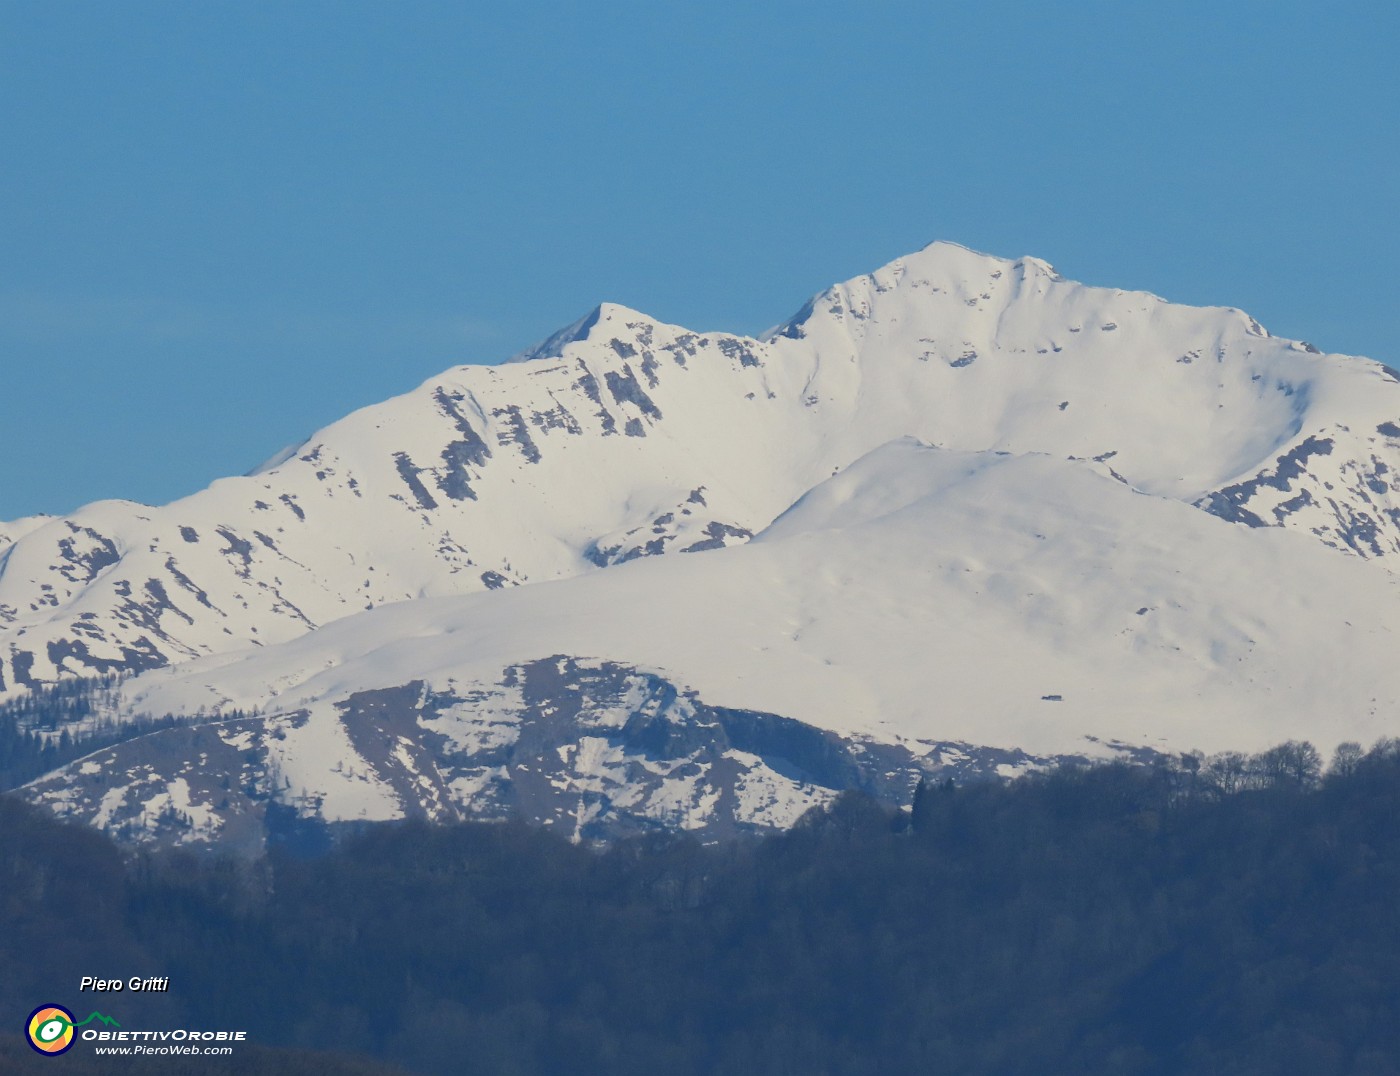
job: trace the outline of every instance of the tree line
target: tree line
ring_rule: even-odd
[[[84,756],[148,733],[212,719],[210,715],[132,715],[121,718],[113,717],[123,674],[111,674],[95,677],[72,677],[39,686],[0,704],[0,792],[13,790]],[[233,710],[216,715],[221,719],[231,720],[249,716],[244,710]]]

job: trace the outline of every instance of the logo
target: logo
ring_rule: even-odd
[[[75,1024],[73,1014],[62,1006],[49,1004],[38,1007],[31,1013],[27,1022],[27,1035],[29,1043],[35,1051],[48,1055],[56,1055],[66,1052],[74,1043],[77,1029],[95,1021],[107,1026],[121,1027],[115,1020],[95,1011],[82,1022]]]
[[[43,1005],[32,1011],[27,1024],[28,1041],[33,1049],[43,1054],[52,1055],[61,1054],[72,1047],[75,1036],[74,1015],[59,1005]]]

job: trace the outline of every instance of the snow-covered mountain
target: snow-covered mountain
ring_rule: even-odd
[[[1390,732],[1400,684],[1391,660],[1400,614],[1400,384],[1384,366],[1273,338],[1245,314],[1070,283],[1037,259],[1003,260],[940,243],[825,292],[762,339],[688,331],[609,304],[506,365],[456,368],[410,393],[327,426],[279,463],[161,508],[105,501],[67,517],[0,526],[0,678],[10,694],[67,674],[150,670],[126,683],[114,715],[258,708],[262,716],[140,737],[31,786],[35,798],[103,825],[184,817],[178,838],[219,835],[278,800],[332,819],[519,811],[587,834],[650,825],[715,829],[785,823],[849,783],[905,795],[921,771],[1013,767],[1048,756],[1149,748],[1256,748],[1296,735],[1328,743]]]

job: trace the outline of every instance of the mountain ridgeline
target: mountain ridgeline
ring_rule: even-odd
[[[46,730],[16,715],[17,759],[65,762],[73,739],[104,730],[95,752],[35,778],[23,794],[56,812],[138,840],[259,847],[270,809],[316,823],[526,816],[579,840],[668,829],[722,836],[784,826],[850,788],[905,806],[920,780],[1014,774],[1058,761],[1257,749],[1287,739],[1372,741],[1392,731],[1400,684],[1400,384],[1385,366],[1273,337],[1246,314],[1069,282],[1037,258],[999,259],[940,242],[824,292],[762,338],[686,330],[610,303],[503,365],[455,367],[410,393],[346,416],[263,469],[162,507],[103,501],[68,516],[0,524],[0,698],[22,700],[74,678],[115,678],[80,728]]]

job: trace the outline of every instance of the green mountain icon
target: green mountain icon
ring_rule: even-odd
[[[96,1020],[106,1026],[114,1026],[120,1028],[121,1025],[115,1019],[104,1015],[94,1010],[87,1018],[80,1022],[73,1025],[76,1029],[82,1027]]]

